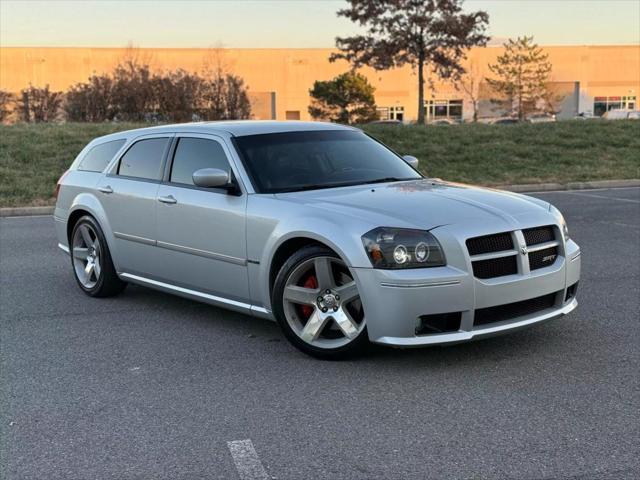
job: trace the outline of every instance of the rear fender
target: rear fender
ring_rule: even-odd
[[[120,271],[117,256],[114,255],[115,251],[115,238],[110,224],[106,214],[99,200],[92,193],[84,192],[75,197],[68,211],[68,218],[70,218],[74,212],[80,210],[85,211],[96,219],[101,228],[111,254],[112,260],[117,271]]]

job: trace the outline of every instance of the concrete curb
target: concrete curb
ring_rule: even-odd
[[[0,217],[30,216],[47,215],[52,215],[54,211],[54,206],[39,206],[37,207],[12,207],[0,208]]]
[[[506,190],[519,193],[532,192],[561,191],[613,188],[636,187],[640,187],[640,179],[627,179],[625,180],[608,180],[584,182],[571,182],[566,184],[552,183],[531,184],[498,186],[493,188]]]
[[[494,188],[514,192],[521,193],[532,192],[555,191],[566,190],[566,186],[562,184],[556,183],[544,183],[540,184],[533,184],[511,185],[505,185],[493,187]]]
[[[640,187],[640,179],[629,179],[627,180],[609,180],[585,182],[572,182],[565,184],[551,183],[513,185],[507,185],[492,187],[493,188],[505,190],[519,193],[534,192],[565,191],[610,188]],[[54,206],[40,206],[38,207],[16,207],[0,208],[0,217],[30,216],[45,215],[52,215],[54,211]]]

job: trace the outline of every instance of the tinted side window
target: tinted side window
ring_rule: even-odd
[[[214,168],[221,169],[226,171],[230,170],[227,158],[221,145],[216,141],[198,138],[180,138],[175,153],[172,168],[170,181],[172,182],[193,185],[192,174],[197,170],[204,168]]]
[[[78,166],[78,170],[97,172],[102,172],[125,142],[123,138],[122,140],[116,140],[97,145],[88,152]]]
[[[164,153],[170,139],[168,138],[155,138],[151,139],[141,140],[131,146],[120,160],[118,174],[122,175],[155,180],[161,180],[161,167]]]

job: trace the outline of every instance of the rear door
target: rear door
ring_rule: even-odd
[[[188,134],[177,134],[165,174],[165,181],[159,188],[157,194],[157,243],[160,260],[158,265],[160,276],[170,283],[238,301],[249,302],[246,251],[246,214],[247,194],[243,191],[231,193],[224,189],[198,187],[193,184],[192,175],[194,171],[204,168],[217,168],[229,171],[236,180],[237,175],[228,150],[222,139],[214,135]]]
[[[156,215],[157,193],[163,174],[164,164],[174,134],[139,137],[122,155],[110,172],[102,178],[98,185],[98,194],[105,210],[115,239],[115,247],[119,268],[123,271],[143,276],[153,275],[157,258],[155,245],[156,241]]]

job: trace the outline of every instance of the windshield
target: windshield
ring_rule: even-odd
[[[401,180],[408,180],[422,178],[419,174],[398,156],[390,150],[361,132],[355,131],[333,130],[335,131],[309,131],[254,135],[233,138],[258,193],[276,193]]]

